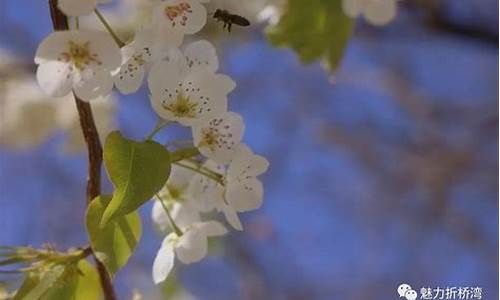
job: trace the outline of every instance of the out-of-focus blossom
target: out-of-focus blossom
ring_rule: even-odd
[[[366,20],[370,23],[374,25],[384,25],[388,23],[394,19],[396,15],[397,5],[397,0],[342,0],[342,6],[345,14],[352,18],[355,18],[362,14]]]
[[[159,200],[154,203],[152,211],[152,219],[154,223],[162,232],[167,233],[171,231],[171,226],[163,206],[167,207],[174,222],[181,227],[186,227],[193,223],[201,221],[201,218],[199,212],[200,210],[197,204],[191,196],[190,187],[191,179],[195,173],[191,170],[172,165],[171,173],[167,182],[163,189],[158,193],[163,204]]]
[[[71,99],[65,99],[59,103],[54,104],[56,107],[56,121],[59,128],[62,129],[66,137],[62,148],[65,153],[74,154],[84,151],[86,147],[81,128],[78,114],[73,97],[68,97]],[[114,124],[117,102],[115,98],[111,95],[104,97],[99,97],[92,101],[91,105],[95,123],[102,143],[104,141],[107,135],[114,128]]]
[[[0,99],[0,144],[6,146],[17,148],[27,148],[36,146],[42,143],[58,129],[56,119],[57,109],[53,102],[59,102],[63,99],[50,99],[41,92],[36,83],[27,73],[25,77],[9,78],[3,84],[2,92],[3,96]]]

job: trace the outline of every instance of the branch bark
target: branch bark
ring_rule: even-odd
[[[87,205],[96,197],[100,194],[101,182],[102,148],[93,116],[91,107],[89,103],[83,101],[74,95],[77,109],[79,116],[80,124],[88,150],[88,158],[89,162],[87,184]],[[106,300],[117,300],[110,277],[104,266],[96,257],[92,252],[95,261],[104,295]],[[57,0],[49,0],[50,12],[54,30],[68,30],[69,28],[67,17],[58,9]]]

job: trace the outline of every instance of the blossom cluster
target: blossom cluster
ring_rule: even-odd
[[[176,257],[183,263],[197,262],[207,254],[207,238],[226,234],[227,230],[222,223],[208,217],[213,211],[222,213],[232,227],[238,230],[243,229],[238,213],[254,210],[262,206],[263,186],[257,177],[267,170],[269,163],[264,157],[255,154],[243,142],[244,124],[241,115],[228,110],[228,95],[237,85],[228,75],[218,73],[219,63],[214,46],[205,40],[195,41],[182,48],[184,36],[197,33],[204,27],[207,19],[207,11],[202,0],[169,0],[156,3],[151,20],[136,32],[132,41],[122,46],[115,35],[91,30],[76,29],[53,32],[39,45],[35,58],[38,83],[47,94],[54,97],[61,97],[74,93],[80,100],[87,101],[108,96],[114,87],[123,94],[135,93],[147,80],[152,108],[164,122],[175,122],[191,128],[192,142],[200,154],[197,158],[189,158],[173,163],[169,179],[155,200],[152,216],[155,223],[166,236],[161,245],[153,265],[153,277],[155,284],[164,281],[172,269]],[[68,17],[91,13],[98,3],[107,2],[102,0],[60,0],[59,7]]]

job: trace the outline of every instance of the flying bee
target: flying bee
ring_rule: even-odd
[[[229,13],[227,10],[219,9],[217,9],[213,15],[213,18],[224,23],[223,28],[224,30],[226,27],[229,33],[231,30],[232,24],[234,24],[245,27],[250,25],[250,22],[245,18],[241,16],[234,14]]]

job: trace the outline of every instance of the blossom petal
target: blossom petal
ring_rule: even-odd
[[[226,234],[227,233],[227,229],[220,223],[216,221],[207,221],[205,222],[197,223],[196,226],[198,230],[202,231],[205,235],[209,237],[214,236],[221,236]]]
[[[192,127],[193,136],[194,142],[196,146],[202,154],[220,164],[228,163],[233,157],[243,135],[244,129],[244,125],[241,116],[233,112],[227,112],[215,117],[208,118],[198,125]]]
[[[212,179],[200,174],[195,174],[192,179],[189,188],[192,198],[196,201],[199,211],[204,212],[209,212],[216,208],[218,203],[223,202],[223,196],[224,190],[222,186]],[[209,160],[203,164],[203,167],[207,168],[220,174],[222,174],[225,172],[221,166],[210,160]]]
[[[55,97],[59,97],[67,95],[71,91],[73,83],[73,76],[71,66],[66,63],[61,62],[57,61],[51,61],[49,62],[45,62],[39,65],[36,74],[38,82],[43,91],[49,95]]]
[[[175,165],[172,165],[170,175],[168,181],[167,180],[167,185],[176,189],[176,190],[183,191],[187,190],[192,178],[195,174],[194,171]]]
[[[171,244],[167,242],[170,236],[167,236],[162,244],[161,248],[160,248],[154,261],[153,266],[152,274],[154,283],[158,284],[162,282],[166,279],[173,267],[174,263],[174,252],[173,248]]]
[[[122,51],[123,59],[126,60],[135,55],[140,55],[141,59],[145,61],[146,65],[160,58],[160,57],[169,43],[166,39],[157,28],[152,28],[146,27],[136,32],[135,36],[133,41],[121,49]]]
[[[243,180],[243,179],[257,176],[265,172],[269,166],[269,162],[264,157],[257,155],[253,154],[250,148],[244,144],[241,144],[233,159],[230,164],[228,168],[227,175],[228,180]]]
[[[354,18],[358,17],[362,10],[362,0],[342,0],[342,8],[345,14],[350,17]]]
[[[188,63],[189,67],[198,66],[198,67],[202,66],[206,67],[210,72],[214,72],[218,70],[219,64],[215,48],[211,43],[205,40],[201,40],[192,43],[185,48],[184,54]]]
[[[236,86],[236,84],[229,76],[221,74],[216,74],[214,79],[213,82],[213,88],[220,93],[225,96],[226,95],[233,90]]]
[[[153,222],[161,232],[169,232],[170,230],[170,226],[168,218],[161,203],[157,200],[158,201],[154,201],[151,217]]]
[[[372,24],[377,25],[384,25],[388,23],[394,19],[396,15],[396,11],[397,9],[395,0],[380,0],[376,1],[368,1],[364,9],[364,15],[367,20]]]
[[[226,219],[231,226],[235,229],[241,231],[243,230],[243,227],[237,213],[232,207],[228,205],[224,205],[222,209],[222,211]]]
[[[170,89],[174,89],[182,79],[188,71],[188,67],[184,60],[181,59],[168,61],[163,60],[156,63],[152,66],[149,72],[148,81],[148,86],[152,95],[154,96],[156,95],[161,96],[161,94],[165,92],[165,88]]]
[[[81,100],[85,101],[89,101],[94,99],[100,96],[106,96],[110,94],[113,86],[113,81],[110,72],[106,69],[102,67],[95,67],[84,70],[74,82],[74,92]]]
[[[165,106],[166,99],[174,99],[175,95],[174,92],[178,83],[177,74],[173,68],[168,67],[173,65],[163,62],[154,65],[150,72],[148,79],[148,83],[151,94],[150,97],[151,104],[156,113],[163,119],[171,121],[177,121],[177,118],[171,110],[165,109],[164,104]]]
[[[94,60],[90,62],[94,66],[98,65],[103,66],[111,70],[117,69],[121,63],[121,54],[118,47],[110,36],[106,33],[98,31],[86,30],[69,30],[65,31],[54,32],[42,41],[37,50],[35,57],[35,63],[39,64],[48,61],[52,61],[61,60],[61,54],[67,53],[70,45],[70,41],[80,45],[88,43],[88,50],[92,55]]]
[[[188,226],[194,223],[201,221],[200,214],[192,204],[189,200],[184,202],[175,202],[172,208],[171,213],[172,217],[177,225],[183,228]]]
[[[98,31],[86,30],[78,30],[78,37],[82,42],[89,41],[91,50],[97,54],[99,59],[103,66],[111,71],[117,70],[121,65],[122,60],[121,55],[120,49],[112,38],[108,33]]]
[[[263,195],[263,188],[262,184],[258,179],[254,178],[250,178],[242,181],[237,181],[228,183],[226,189],[225,197],[230,206],[234,208],[236,211],[241,212],[254,210],[258,208],[262,205]]]
[[[196,0],[168,0],[160,3],[154,10],[153,22],[163,27],[171,32],[179,32],[185,34],[193,34],[201,30],[206,23],[207,15],[205,7]]]
[[[236,84],[229,76],[221,74],[215,74],[207,69],[207,68],[195,66],[191,70],[190,74],[198,74],[196,75],[205,79],[200,83],[204,84],[201,86],[205,92],[213,97],[222,98],[226,98],[227,94],[231,92],[236,86]]]
[[[191,69],[184,72],[187,67],[186,61],[183,65],[176,61],[163,61],[156,64],[152,67],[148,81],[151,92],[151,96],[152,105],[156,112],[163,118],[167,120],[177,121],[186,126],[192,126],[199,122],[201,118],[212,116],[227,111],[227,93],[223,90],[217,90],[221,85],[220,81],[224,81],[225,77],[217,75],[204,68]]]
[[[145,71],[144,66],[138,63],[134,58],[130,58],[127,62],[124,63],[117,74],[113,77],[115,85],[120,92],[124,94],[130,94],[136,92],[141,86],[145,75]]]
[[[175,250],[176,254],[180,261],[187,264],[199,261],[206,256],[208,251],[207,242],[207,238],[203,231],[193,228],[188,230],[180,237]]]
[[[65,47],[67,47],[68,42],[71,38],[72,35],[70,31],[55,31],[48,35],[39,45],[36,52],[34,60],[36,64],[40,64],[44,62],[50,61],[54,61],[58,60],[60,54]]]

